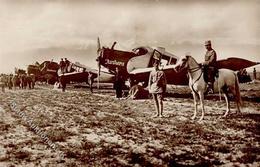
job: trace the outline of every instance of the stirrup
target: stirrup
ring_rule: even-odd
[[[214,94],[214,92],[212,88],[209,88],[208,90],[208,94]]]
[[[205,94],[214,94],[214,91],[209,84],[208,86],[207,84],[207,88]]]

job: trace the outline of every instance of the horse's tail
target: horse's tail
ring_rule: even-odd
[[[239,106],[242,106],[242,101],[240,91],[238,78],[236,74],[234,74],[235,76],[235,84],[236,98],[237,102],[241,105]]]

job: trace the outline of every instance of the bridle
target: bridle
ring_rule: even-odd
[[[198,94],[198,93],[196,90],[195,92],[194,85],[201,77],[203,73],[203,72],[202,70],[198,78],[192,83],[191,87],[193,91],[194,92]],[[188,72],[192,74],[193,73],[198,71],[202,68],[199,66],[198,67],[190,68],[188,68]]]
[[[188,70],[191,74],[192,73],[196,72],[202,68],[199,66],[197,67],[189,69],[191,68],[188,68]]]

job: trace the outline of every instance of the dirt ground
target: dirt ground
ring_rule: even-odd
[[[190,119],[193,113],[193,102],[187,87],[171,87],[170,94],[174,96],[166,97],[164,102],[165,118],[152,118],[155,113],[153,103],[151,99],[137,100],[118,100],[114,98],[112,90],[95,90],[93,94],[84,88],[70,89],[65,92],[54,90],[49,86],[38,86],[33,90],[8,90],[4,93],[0,92],[0,166],[49,166],[53,167],[99,166],[260,166],[260,105],[259,101],[260,95],[260,83],[254,83],[240,85],[244,103],[242,114],[236,113],[234,102],[231,103],[232,110],[228,117],[222,118],[225,108],[224,100],[207,99],[205,103],[206,107],[205,119],[201,122],[197,122],[201,113],[194,121]],[[179,97],[181,93],[186,94],[187,98]]]

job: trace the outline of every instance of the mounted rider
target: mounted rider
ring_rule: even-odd
[[[205,80],[208,84],[208,90],[209,94],[211,91],[213,94],[214,90],[214,86],[215,76],[217,72],[217,55],[215,50],[213,48],[212,50],[211,41],[209,40],[207,41],[205,41],[205,47],[207,50],[205,56],[205,61],[203,62],[204,70],[204,78]]]

